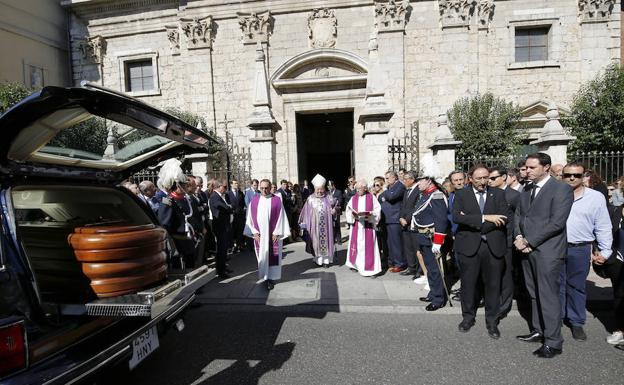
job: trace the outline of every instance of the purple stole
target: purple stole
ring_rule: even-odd
[[[269,244],[269,266],[275,266],[279,265],[279,242],[272,242],[272,235],[275,228],[281,212],[281,208],[282,204],[280,199],[274,195],[271,198],[271,208],[269,222],[269,234],[268,238]],[[259,230],[258,221],[258,206],[260,198],[264,199],[260,195],[256,195],[250,203],[252,220],[255,227]],[[259,254],[260,246],[258,241],[254,240],[256,254]]]
[[[375,245],[374,244],[373,233],[374,229],[366,226],[364,227],[365,263],[364,271],[369,271],[374,270],[374,249]],[[349,260],[354,266],[357,258],[358,230],[363,225],[357,220],[352,227],[349,252]],[[373,198],[371,193],[366,193],[365,207],[363,211],[373,212]],[[356,194],[351,200],[352,207],[354,211],[359,212],[358,206],[359,198],[360,196]]]

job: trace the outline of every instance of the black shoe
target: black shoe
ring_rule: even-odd
[[[553,358],[554,356],[562,353],[562,349],[560,349],[554,348],[544,344],[540,348],[533,352],[533,354],[540,358]]]
[[[432,299],[429,297],[420,297],[419,300],[423,302],[432,302]]]
[[[235,272],[231,269],[227,268],[226,267],[225,272],[229,274],[233,273]]]
[[[273,290],[274,286],[274,285],[273,281],[269,280],[266,280],[265,282],[267,290]]]
[[[571,326],[572,335],[575,340],[581,341],[585,341],[587,338],[587,336],[582,326]]]
[[[416,273],[415,271],[408,268],[403,271],[399,273],[399,275],[404,276],[412,276],[416,275]]]
[[[323,264],[324,269],[325,268],[329,268],[331,266],[328,264]]]
[[[441,305],[435,305],[437,304],[430,303],[430,304],[426,306],[425,310],[428,311],[436,311],[444,307],[445,305],[445,303],[439,304]]]
[[[458,326],[458,330],[461,332],[465,333],[467,332],[474,326],[475,322],[473,319],[473,321],[463,320]]]
[[[222,274],[217,274],[218,278],[223,279],[227,279],[232,277],[229,274],[225,273],[220,273]]]
[[[530,334],[517,336],[516,338],[521,341],[526,342],[532,343],[533,342],[543,342],[543,337],[540,333],[536,332],[531,332]]]
[[[495,339],[499,339],[500,337],[500,332],[497,326],[495,325],[491,325],[487,327],[488,334],[491,338]]]
[[[478,308],[483,308],[485,305],[484,299],[481,299],[478,304]]]

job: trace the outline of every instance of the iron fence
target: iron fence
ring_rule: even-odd
[[[388,146],[388,155],[389,170],[398,171],[399,169],[414,170],[419,170],[419,125],[418,120],[412,123],[409,132],[405,133],[403,138],[392,138],[391,142]]]
[[[568,153],[568,162],[572,161],[582,163],[586,169],[595,171],[607,184],[612,183],[624,175],[624,151],[596,151],[592,152],[580,152]]]

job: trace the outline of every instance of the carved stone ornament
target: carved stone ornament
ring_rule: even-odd
[[[170,51],[174,55],[179,54],[180,44],[180,34],[178,25],[165,25],[167,38],[169,42]]]
[[[273,22],[274,20],[269,11],[262,13],[237,13],[239,25],[242,33],[242,40],[243,44],[255,44],[259,42],[264,43],[268,42],[268,40],[273,30]]]
[[[332,48],[336,45],[337,31],[337,20],[335,16],[334,11],[327,8],[323,8],[321,9],[315,9],[308,15],[308,22],[310,45],[311,48]]]
[[[480,28],[489,28],[489,26],[494,14],[494,9],[495,7],[494,0],[480,0],[478,6],[478,19]]]
[[[105,39],[101,36],[97,35],[97,36],[86,38],[86,40],[80,43],[79,47],[85,60],[90,60],[97,64],[101,64],[106,50],[106,43]]]
[[[616,0],[578,0],[579,18],[581,22],[600,22],[609,21],[611,14],[616,3]]]
[[[395,31],[403,31],[405,28],[409,5],[409,0],[375,0],[375,22],[378,32]]]
[[[439,0],[439,10],[441,19],[442,27],[466,27],[470,25],[470,20],[477,5],[477,0]]]
[[[213,20],[211,16],[207,17],[202,19],[182,19],[180,20],[183,32],[186,38],[187,46],[188,49],[212,48],[213,32]]]

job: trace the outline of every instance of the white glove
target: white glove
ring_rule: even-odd
[[[439,254],[441,249],[441,245],[436,244],[432,244],[432,252],[435,254]]]
[[[307,227],[304,223],[300,223],[302,224],[299,224],[300,229],[307,229]]]

